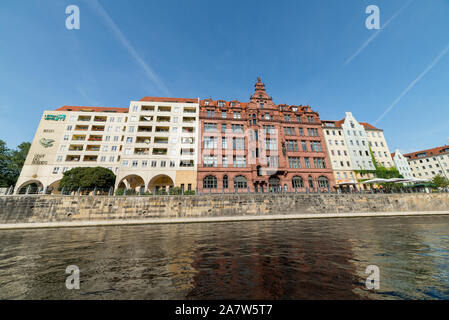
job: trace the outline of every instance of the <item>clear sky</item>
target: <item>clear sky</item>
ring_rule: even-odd
[[[145,96],[162,96],[248,100],[257,77],[261,77],[275,103],[308,104],[325,120],[338,120],[343,118],[346,111],[351,111],[359,121],[365,121],[384,129],[391,152],[396,148],[408,152],[445,144],[449,137],[449,0],[303,0],[281,1],[241,0],[166,0],[162,1],[134,0],[0,0],[0,138],[7,141],[9,147],[14,147],[23,141],[31,141],[43,111],[66,105],[85,105],[117,107],[128,107],[131,100],[138,100]],[[367,5],[378,5],[382,30],[368,30],[365,25]],[[80,8],[81,30],[66,30],[67,5],[76,5]]]

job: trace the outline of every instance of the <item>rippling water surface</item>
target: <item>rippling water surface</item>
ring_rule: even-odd
[[[449,216],[405,217],[299,220],[163,225],[0,231],[0,299],[307,299],[449,299]],[[365,270],[368,265],[377,265],[380,269],[380,289],[374,292],[365,290]],[[65,286],[67,265],[77,265],[80,269],[80,290],[67,290]]]

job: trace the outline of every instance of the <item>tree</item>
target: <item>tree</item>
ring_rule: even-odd
[[[5,142],[0,139],[0,187],[7,187],[15,184],[19,176],[25,161],[31,145],[29,142],[24,142],[19,145],[15,150],[8,149]]]
[[[444,188],[449,186],[449,181],[448,179],[444,177],[439,174],[435,176],[434,176],[432,180],[432,184],[437,188]]]
[[[64,188],[70,190],[74,190],[80,188],[109,188],[114,186],[116,177],[114,173],[110,170],[106,168],[100,167],[78,167],[67,171],[62,175],[64,175],[59,184],[59,189]]]

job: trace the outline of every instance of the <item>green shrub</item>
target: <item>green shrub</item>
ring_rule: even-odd
[[[186,195],[195,195],[196,194],[194,190],[188,190],[183,193]]]
[[[182,193],[182,189],[179,187],[173,187],[175,188],[171,188],[169,192],[170,195],[181,195]]]

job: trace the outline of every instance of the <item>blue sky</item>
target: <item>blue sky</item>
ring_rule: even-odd
[[[322,119],[342,119],[346,111],[352,111],[358,120],[372,123],[384,129],[391,152],[397,147],[405,152],[446,144],[449,136],[449,0],[443,0],[322,0],[318,1],[188,0],[149,1],[145,0],[1,0],[0,6],[0,136],[11,148],[23,141],[31,141],[43,111],[66,105],[83,105],[128,107],[130,100],[137,100],[145,96],[207,97],[248,101],[257,76],[261,77],[276,103],[307,104],[319,112]],[[67,5],[78,5],[81,15],[81,29],[68,31],[65,27]],[[367,5],[377,5],[380,9],[381,31],[369,30],[365,27]]]

